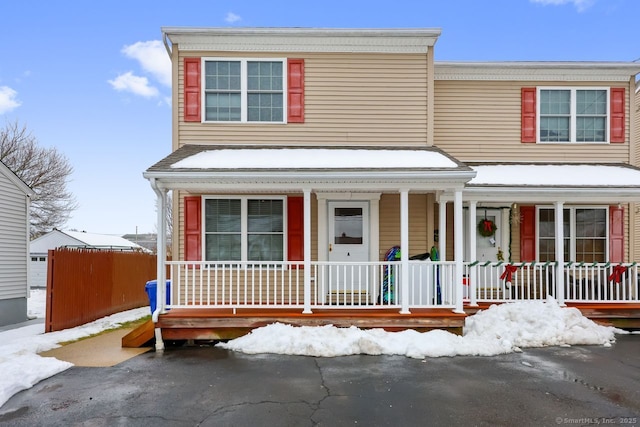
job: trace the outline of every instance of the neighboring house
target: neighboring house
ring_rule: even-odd
[[[35,193],[0,160],[0,214],[0,326],[22,322],[27,320],[27,300],[29,296],[28,277],[29,229],[29,213],[30,197]]]
[[[171,307],[290,308],[307,314],[326,309],[385,307],[407,315],[416,309],[447,308],[459,313],[467,303],[555,297],[561,302],[639,301],[635,261],[640,255],[637,204],[640,200],[640,171],[637,167],[638,118],[635,80],[640,64],[631,62],[435,62],[434,49],[440,29],[178,28],[162,28],[173,66],[173,152],[145,171],[164,211],[171,189],[174,207]],[[439,252],[440,257],[429,262],[409,259],[414,255]],[[165,218],[159,215],[158,230],[166,230]],[[158,265],[158,280],[164,279],[164,265]]]
[[[47,286],[47,277],[48,251],[58,248],[64,247],[122,251],[150,251],[140,245],[118,236],[91,233],[75,231],[67,231],[53,230],[31,241],[30,250],[30,284],[31,288],[39,288]]]

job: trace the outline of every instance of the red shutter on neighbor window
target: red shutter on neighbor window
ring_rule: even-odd
[[[610,206],[609,211],[609,262],[623,262],[624,254],[624,207]]]
[[[536,88],[521,88],[521,142],[526,143],[535,143],[537,138],[536,129],[536,110],[537,106],[536,99]]]
[[[610,143],[625,143],[625,88],[610,88]]]
[[[524,262],[531,261],[535,261],[536,255],[536,229],[535,206],[520,206],[520,261]]]
[[[184,114],[184,122],[201,122],[201,76],[201,62],[200,58],[184,58],[184,98],[183,102]]]
[[[304,123],[304,59],[288,59],[287,63],[288,69],[288,96],[287,100],[288,104],[288,116],[287,121],[290,123]]]
[[[287,242],[288,260],[293,261],[304,260],[304,206],[303,197],[287,197]]]
[[[202,238],[201,203],[201,196],[188,196],[184,198],[184,227],[185,249],[185,260],[190,261],[202,261]]]

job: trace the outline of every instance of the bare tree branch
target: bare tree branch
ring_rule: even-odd
[[[31,237],[36,237],[55,228],[61,228],[68,220],[70,215],[78,206],[73,195],[67,190],[67,182],[73,170],[66,157],[55,148],[47,148],[39,147],[37,139],[25,127],[16,122],[6,124],[4,128],[0,130],[0,160],[30,187],[36,192],[31,201]]]

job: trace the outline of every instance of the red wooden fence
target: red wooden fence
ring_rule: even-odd
[[[84,249],[63,249],[49,250],[48,257],[45,331],[50,332],[75,327],[118,312],[149,305],[148,297],[145,291],[146,282],[156,278],[156,256],[141,252],[127,252]]]

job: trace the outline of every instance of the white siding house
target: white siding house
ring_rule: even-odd
[[[33,240],[30,247],[30,284],[31,288],[40,288],[46,287],[48,258],[48,251],[58,248],[65,247],[123,251],[149,251],[145,248],[133,242],[118,236],[91,233],[76,231],[66,231],[54,230]]]
[[[29,209],[30,197],[34,192],[4,164],[0,160],[0,301],[0,326],[17,323],[27,320],[28,276],[29,230]]]

